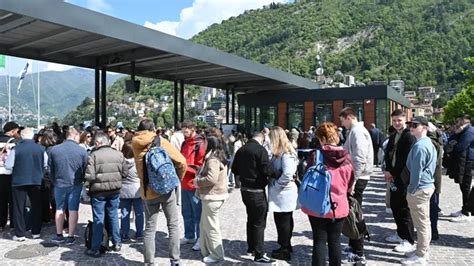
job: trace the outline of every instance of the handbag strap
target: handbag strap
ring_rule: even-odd
[[[11,137],[13,138],[11,138],[7,141],[3,147],[2,151],[1,152],[2,155],[6,150],[6,148],[7,148],[9,143],[11,143],[11,141],[12,141],[16,138]]]

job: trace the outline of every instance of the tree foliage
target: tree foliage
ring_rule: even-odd
[[[390,80],[401,79],[405,81],[405,90],[413,90],[419,86],[436,86],[437,89],[462,88],[468,78],[462,71],[468,68],[468,63],[462,59],[473,55],[474,43],[474,2],[470,0],[442,1],[438,0],[360,0],[356,1],[340,0],[301,0],[288,4],[272,4],[262,9],[246,11],[242,15],[228,19],[220,24],[215,24],[192,38],[192,41],[219,49],[264,64],[308,78],[315,79],[315,71],[318,66],[317,47],[321,45],[322,62],[326,73],[331,77],[338,71],[355,76],[357,80],[366,83],[377,80]],[[129,96],[132,102],[145,102],[149,99],[157,100],[162,96],[169,96],[171,102],[173,87],[172,82],[142,79],[140,93],[128,94],[124,91],[124,78],[115,83],[108,89],[107,96],[109,101],[122,104]],[[80,122],[93,119],[93,110],[88,113],[85,107],[79,107],[66,117],[65,121]],[[149,113],[158,125],[170,126],[172,114],[172,107],[162,114],[153,112]],[[136,124],[137,117],[130,114],[123,114],[109,107],[108,116],[114,116],[122,121],[131,121]],[[461,96],[469,97],[463,103],[468,111],[472,97],[472,84],[461,91]],[[194,86],[185,86],[189,93],[185,99],[193,98],[200,90]],[[443,106],[446,100],[444,96],[434,103],[438,106]],[[186,116],[198,110],[187,110]]]
[[[257,10],[248,11],[238,17],[234,17],[220,24],[215,24],[191,39],[195,42],[206,45],[309,78],[315,78],[317,44],[323,45],[322,56],[325,72],[332,76],[337,70],[353,75],[360,81],[366,83],[376,80],[390,80],[401,79],[405,81],[406,89],[414,89],[419,86],[435,86],[440,89],[449,88],[461,88],[465,81],[462,71],[467,65],[462,59],[472,55],[474,44],[474,2],[470,0],[447,1],[431,0],[368,0],[352,1],[342,0],[324,1],[306,0]]]
[[[470,63],[471,67],[470,69],[465,71],[466,75],[470,78],[463,90],[459,93],[451,100],[447,104],[446,108],[444,110],[444,115],[443,120],[448,123],[453,122],[456,118],[461,116],[465,114],[470,114],[468,115],[474,116],[474,57],[469,57],[466,61]]]
[[[135,128],[139,121],[138,116],[132,111],[133,107],[136,103],[148,103],[151,99],[155,103],[164,102],[168,103],[169,107],[163,112],[158,112],[155,108],[148,106],[148,110],[144,115],[154,120],[155,124],[160,127],[165,127],[169,128],[174,125],[173,116],[173,109],[172,102],[173,90],[174,86],[172,82],[160,80],[156,80],[147,78],[138,78],[141,83],[140,89],[138,93],[127,93],[125,90],[125,81],[130,77],[123,77],[117,81],[107,89],[107,99],[108,103],[107,110],[107,117],[113,117],[116,119],[109,122],[113,127],[119,120],[126,127]],[[94,120],[94,100],[88,97],[75,109],[67,114],[63,120],[63,124],[72,125],[80,125],[85,121]],[[194,99],[199,93],[201,88],[191,85],[185,85],[186,99]],[[192,114],[196,114],[196,110],[192,110]],[[122,104],[126,104],[127,108],[124,108]],[[161,98],[164,96],[168,96],[168,98]]]

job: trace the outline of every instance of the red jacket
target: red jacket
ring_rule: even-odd
[[[347,197],[348,191],[351,187],[354,181],[354,175],[351,158],[348,152],[341,147],[328,145],[324,145],[321,150],[323,154],[323,162],[331,176],[331,189],[330,187],[331,198],[336,207],[335,212],[335,219],[343,218],[347,216],[349,212],[349,206]],[[333,211],[331,211],[323,217],[305,208],[301,208],[303,212],[311,216],[332,219],[333,217]]]
[[[196,174],[199,168],[203,165],[205,154],[205,139],[201,136],[198,133],[193,136],[185,139],[182,145],[181,150],[182,155],[186,158],[187,166],[186,172],[184,177],[181,183],[182,188],[186,190],[192,191],[196,189],[193,183]]]

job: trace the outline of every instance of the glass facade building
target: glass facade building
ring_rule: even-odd
[[[267,91],[238,95],[238,101],[240,109],[239,114],[245,114],[245,119],[241,120],[240,128],[245,131],[261,130],[265,125],[269,127],[276,125],[286,129],[296,128],[304,130],[308,130],[312,126],[317,126],[324,122],[334,122],[337,126],[341,126],[338,115],[343,108],[350,107],[355,110],[358,120],[363,121],[367,129],[373,122],[383,132],[387,132],[390,122],[390,113],[395,109],[400,108],[407,113],[407,119],[411,118],[411,111],[408,100],[388,86],[374,86],[355,87],[345,88],[333,88],[313,90],[289,90]]]

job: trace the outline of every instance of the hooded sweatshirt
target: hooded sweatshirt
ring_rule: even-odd
[[[351,157],[348,152],[341,147],[329,145],[324,145],[321,151],[323,155],[323,163],[331,176],[331,189],[330,187],[331,198],[335,205],[335,218],[338,219],[346,217],[349,212],[349,205],[347,195],[349,189],[355,180],[351,159]],[[324,216],[321,216],[303,207],[302,211],[311,216],[322,218],[333,219],[333,212],[332,210]]]

